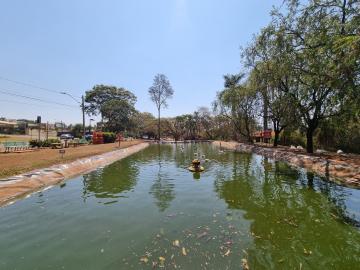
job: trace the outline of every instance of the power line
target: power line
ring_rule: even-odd
[[[43,87],[28,83],[15,80],[3,77],[4,76],[0,76],[0,79],[3,80],[17,84],[30,87],[35,88],[49,92],[53,93],[62,94],[63,94],[64,91],[61,91],[47,88]]]
[[[48,104],[50,105],[44,104],[40,104],[30,103],[22,102],[11,100],[7,100],[1,99],[0,102],[5,102],[18,104],[25,105],[36,106],[40,106],[47,107],[52,105]],[[78,109],[78,108],[74,106],[73,109]],[[59,109],[61,108],[57,108],[55,109]]]
[[[46,103],[54,104],[68,107],[75,108],[75,107],[78,108],[78,107],[66,104],[50,101],[45,100],[38,98],[26,96],[9,92],[5,91],[2,91],[0,88],[0,93],[7,95],[19,97],[28,99],[33,100],[34,100]]]

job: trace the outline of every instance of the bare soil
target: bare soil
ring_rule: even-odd
[[[42,149],[31,152],[19,153],[0,153],[0,179],[19,174],[31,171],[32,170],[48,167],[52,165],[71,162],[77,159],[91,156],[113,151],[118,149],[118,143],[113,143],[107,144],[81,146],[74,148],[66,148],[63,159],[59,153],[59,149]],[[135,140],[131,141],[121,142],[120,148],[124,148],[141,143],[143,140]]]

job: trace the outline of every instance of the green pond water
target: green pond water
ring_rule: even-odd
[[[104,168],[76,178],[0,209],[0,269],[241,269],[245,259],[250,269],[360,269],[360,191],[328,182],[305,171],[292,169],[284,163],[274,161],[257,155],[223,152],[209,144],[189,144],[185,145],[153,145],[138,153]],[[205,172],[198,174],[190,173],[187,169],[196,152],[208,159],[204,164]]]

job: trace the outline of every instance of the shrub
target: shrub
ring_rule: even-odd
[[[57,139],[49,139],[47,140],[41,140],[43,141],[35,140],[31,140],[29,143],[30,146],[33,147],[50,147],[52,143],[59,143],[61,142]]]
[[[112,132],[104,132],[103,135],[104,143],[114,143],[116,139],[116,134]]]
[[[280,135],[280,143],[284,145],[292,145],[296,146],[301,145],[299,146],[305,147],[306,145],[306,139],[305,137],[300,131],[296,130],[295,131],[291,130],[287,130],[285,129]]]

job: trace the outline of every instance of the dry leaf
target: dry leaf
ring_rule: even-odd
[[[146,257],[142,257],[140,260],[141,262],[146,263],[148,262],[148,258]]]
[[[186,249],[183,247],[182,249],[182,253],[185,257],[187,254]]]
[[[242,261],[242,266],[243,270],[249,270],[250,269],[248,265],[247,259],[243,258]]]
[[[180,246],[180,244],[179,240],[175,240],[174,242],[173,240],[173,246],[178,247]]]

